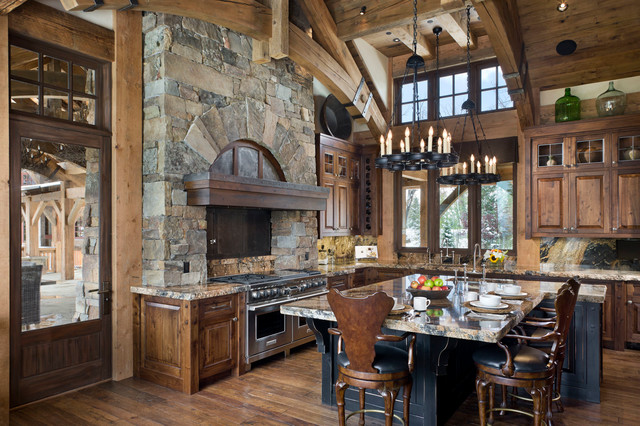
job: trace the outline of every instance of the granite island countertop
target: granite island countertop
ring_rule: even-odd
[[[139,294],[144,295],[191,301],[210,298],[227,295],[244,292],[248,290],[249,286],[244,284],[224,283],[204,283],[200,284],[185,286],[159,287],[149,286],[141,286],[131,287],[130,291],[135,294]]]
[[[414,317],[407,315],[389,315],[383,325],[390,329],[469,340],[489,342],[497,342],[516,325],[536,306],[545,298],[553,298],[562,283],[554,282],[516,280],[517,284],[522,286],[522,291],[531,295],[524,301],[508,301],[514,308],[509,314],[497,315],[475,315],[467,308],[463,306],[461,297],[453,290],[446,299],[439,300],[433,299],[428,311]],[[335,317],[329,306],[326,295],[323,295],[285,304],[280,307],[280,311],[284,314],[331,321],[335,321]],[[393,297],[401,297],[413,278],[403,277],[345,291],[346,294],[354,296],[365,296],[379,291],[383,291]],[[606,285],[587,285],[583,284],[580,289],[578,301],[603,303],[606,292]],[[446,280],[453,277],[442,277]]]
[[[561,278],[578,277],[582,279],[609,281],[640,281],[640,271],[596,269],[582,265],[562,265],[542,264],[537,269],[533,267],[518,267],[510,272],[503,269],[487,268],[487,273],[491,274],[511,276],[518,275],[529,277],[550,277]],[[369,267],[399,269],[413,269],[436,270],[446,272],[453,272],[456,268],[462,275],[463,265],[412,263],[359,262],[328,265],[319,265],[318,269],[329,277],[334,276],[355,273],[356,270]],[[468,272],[473,268],[468,265]]]

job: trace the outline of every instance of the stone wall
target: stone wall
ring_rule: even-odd
[[[541,268],[549,268],[553,266],[577,266],[600,269],[635,270],[640,270],[640,261],[638,254],[640,250],[640,242],[629,240],[635,247],[635,256],[631,259],[624,259],[618,254],[617,239],[560,238],[540,238],[540,260]]]
[[[317,240],[317,249],[330,251],[334,256],[335,262],[349,262],[355,260],[355,246],[378,246],[378,241],[376,237],[366,236],[344,236],[342,237],[326,237]]]
[[[312,82],[311,75],[286,58],[262,65],[251,63],[251,39],[218,26],[194,19],[146,12],[143,19],[144,43],[144,121],[143,184],[143,284],[156,286],[185,285],[201,282],[207,276],[205,207],[187,206],[183,180],[186,174],[207,171],[225,145],[237,140],[251,140],[268,148],[282,168],[288,182],[316,185]],[[282,246],[274,232],[275,267],[293,263],[291,255],[300,259],[299,253]],[[297,212],[300,222],[306,227],[307,212]],[[287,259],[280,262],[278,252],[287,249]],[[256,262],[256,267],[265,265],[263,259]],[[208,273],[215,271],[216,264],[211,264]],[[315,240],[314,235],[305,235]],[[185,272],[188,261],[189,272]]]

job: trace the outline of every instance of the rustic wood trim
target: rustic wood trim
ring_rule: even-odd
[[[112,31],[69,14],[30,0],[25,4],[8,15],[10,31],[29,37],[41,40],[88,55],[95,58],[110,62],[114,61],[114,35]]]
[[[140,13],[132,11],[114,13],[115,53],[115,62],[113,68],[113,118],[114,128],[112,150],[112,182],[114,194],[112,209],[113,213],[113,328],[112,343],[113,363],[112,376],[114,380],[120,380],[131,376],[133,372],[132,310],[130,286],[141,285],[142,272],[142,83],[142,18]]]
[[[269,49],[270,45],[269,41],[260,40],[256,39],[252,39],[252,60],[254,63],[261,64],[269,63],[271,61],[271,57],[269,53]]]
[[[271,0],[272,6],[272,24],[271,37],[269,43],[270,56],[277,59],[288,57],[289,49],[289,4],[288,0]]]
[[[467,26],[466,11],[457,11],[459,12],[444,13],[438,17],[438,21],[444,29],[455,41],[460,47],[466,50],[467,46],[466,26]],[[477,38],[471,31],[469,43],[470,49],[477,49]]]
[[[9,13],[27,1],[25,0],[4,0],[0,1],[0,15],[5,15]]]
[[[435,53],[435,47],[426,37],[418,32],[417,37],[416,53],[426,59],[430,59],[434,57]],[[391,31],[403,44],[413,51],[413,25],[404,26],[393,28]]]
[[[545,136],[555,136],[569,133],[588,132],[602,132],[603,130],[615,128],[618,131],[623,131],[628,128],[637,128],[640,118],[640,113],[608,117],[600,117],[581,120],[562,123],[556,123],[549,125],[532,126],[525,129],[525,138]]]
[[[183,16],[208,21],[248,35],[259,40],[268,40],[271,35],[271,20],[272,16],[270,8],[255,0],[208,0],[194,1],[156,0],[146,0],[139,3],[135,10],[165,13]],[[96,3],[92,0],[61,0],[63,7],[68,11],[82,11]],[[104,0],[101,9],[120,9],[130,5],[129,0]]]
[[[4,100],[0,105],[0,251],[5,254],[10,252],[10,226],[9,222],[10,190],[9,184],[10,174],[9,131],[9,101],[9,78],[1,78],[0,83],[0,98]],[[10,298],[6,296],[0,299],[0,424],[9,424],[10,384],[10,307],[11,303]],[[11,265],[9,256],[5,255],[0,258],[0,276],[5,277],[0,282],[0,291],[5,295],[10,294],[10,283]],[[0,16],[0,46],[9,46],[8,21],[7,16]],[[9,76],[9,61],[7,48],[1,48],[0,53],[0,75]]]
[[[272,164],[275,169],[280,181],[286,182],[286,178],[282,169],[278,161],[268,148],[249,140],[237,140],[225,146],[218,155],[218,159],[225,151],[233,150],[233,172],[237,177],[239,167],[238,152],[237,147],[248,147],[257,151],[258,151],[259,170],[258,177],[262,180],[262,175],[264,156]],[[214,161],[209,170],[213,170]]]

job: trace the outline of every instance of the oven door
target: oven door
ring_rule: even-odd
[[[247,352],[249,357],[292,342],[291,318],[280,313],[280,305],[285,302],[276,302],[263,305],[249,305],[247,311]]]

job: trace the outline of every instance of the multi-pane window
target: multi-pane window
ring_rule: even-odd
[[[18,111],[91,125],[98,125],[100,99],[99,82],[101,76],[100,65],[92,61],[79,58],[61,51],[54,50],[45,52],[36,45],[15,41],[10,45],[10,107],[12,111]]]
[[[428,119],[428,80],[422,80],[417,82],[415,95],[413,82],[403,83],[400,87],[401,95],[400,106],[400,123],[408,123],[414,121],[414,111],[416,121]],[[414,95],[417,96],[416,103],[414,100]]]
[[[491,66],[480,69],[480,87],[481,93],[480,112],[491,111],[501,109],[512,108],[513,104],[507,89],[500,66]]]
[[[503,165],[498,167],[498,172],[501,176],[501,181],[491,185],[482,185],[480,197],[481,203],[480,232],[481,230],[481,247],[484,249],[491,249],[512,250],[514,247],[514,214],[513,203],[514,199],[513,176],[513,167],[510,165]]]
[[[401,247],[427,247],[427,224],[428,218],[426,214],[428,207],[427,201],[428,185],[428,173],[425,169],[424,171],[406,171],[402,172],[402,202],[401,206],[402,222],[402,236]]]
[[[447,117],[457,115],[462,115],[466,112],[462,110],[462,105],[469,97],[469,90],[467,76],[467,72],[463,72],[439,77],[439,111],[441,117]]]

